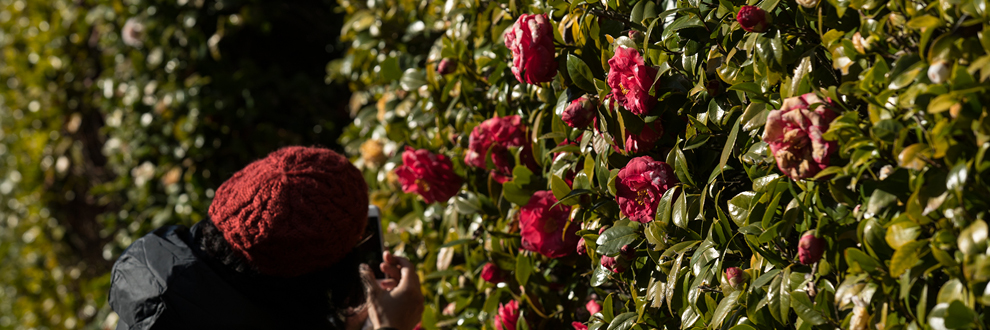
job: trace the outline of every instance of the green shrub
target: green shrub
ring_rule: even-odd
[[[332,1],[180,0],[102,0],[70,1],[0,0],[0,105],[0,233],[0,329],[101,328],[114,320],[106,303],[111,263],[133,240],[164,224],[190,224],[204,218],[214,190],[235,171],[281,146],[299,144],[338,147],[336,141],[346,122],[346,90],[326,83],[325,66],[343,52],[336,40],[343,22]],[[123,30],[144,26],[125,40]]]
[[[983,104],[989,103],[990,43],[985,1],[341,1],[349,16],[341,33],[352,44],[345,58],[329,65],[330,77],[351,82],[353,105],[361,108],[340,141],[366,171],[375,201],[387,214],[390,245],[417,261],[424,279],[428,305],[422,325],[426,328],[490,328],[512,322],[512,306],[520,306],[519,329],[987,329],[987,305],[990,304],[986,151],[990,149],[990,118]],[[402,155],[406,147],[425,150],[451,158],[451,169],[464,180],[455,197],[427,205],[417,194],[439,184],[435,174],[425,169],[411,179],[396,174],[416,167],[441,171],[443,165]],[[592,127],[571,127],[562,118],[571,102],[586,94],[596,105]],[[579,235],[586,254],[554,250]],[[528,14],[547,14],[547,31]],[[604,306],[591,316],[585,304],[591,299]],[[569,212],[545,211],[556,199]],[[523,33],[508,32],[517,20],[525,20]],[[553,35],[522,41],[540,31]],[[505,277],[499,286],[484,281]]]

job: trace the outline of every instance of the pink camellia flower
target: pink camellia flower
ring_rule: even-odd
[[[557,73],[558,64],[555,59],[554,36],[551,22],[546,15],[522,14],[505,35],[505,45],[511,50],[513,57],[511,69],[518,81],[533,84],[551,81]]]
[[[737,20],[745,31],[760,33],[767,31],[770,25],[765,10],[755,6],[743,5],[737,15]]]
[[[143,43],[145,25],[136,18],[131,17],[127,20],[121,30],[121,36],[122,40],[126,45],[134,47],[140,47]]]
[[[830,100],[823,100],[811,92],[800,96],[785,99],[780,110],[772,110],[768,116],[762,141],[768,143],[779,168],[784,174],[795,180],[812,177],[828,166],[830,157],[837,149],[837,143],[833,141],[826,141],[822,136],[828,129],[831,122],[837,117]],[[813,104],[820,104],[814,110],[808,108]]]
[[[494,328],[497,330],[515,330],[520,315],[518,309],[518,302],[514,300],[504,304],[500,304],[494,319]]]
[[[456,70],[457,65],[455,60],[448,58],[443,58],[437,66],[436,70],[438,74],[444,75],[452,73]]]
[[[486,120],[474,128],[469,138],[469,147],[464,159],[467,165],[480,168],[486,168],[486,162],[485,155],[489,154],[495,167],[491,174],[497,182],[503,183],[511,179],[514,158],[509,151],[508,147],[523,147],[520,158],[529,168],[534,169],[538,167],[535,163],[530,147],[525,138],[526,136],[524,127],[518,114],[504,117],[497,117]]]
[[[505,271],[501,269],[493,263],[488,263],[483,266],[481,277],[486,281],[490,283],[496,284],[505,281]]]
[[[630,217],[630,220],[645,223],[652,221],[655,217],[657,205],[665,192],[679,182],[676,177],[671,166],[663,162],[653,160],[650,156],[643,156],[632,159],[619,173],[616,182],[616,199],[622,213]]]
[[[583,95],[569,104],[561,115],[561,119],[569,126],[575,128],[582,129],[591,124],[596,114],[594,102],[589,99],[587,95]]]
[[[551,191],[536,191],[528,203],[520,209],[520,226],[522,238],[521,242],[522,248],[531,251],[537,252],[549,258],[557,258],[565,256],[575,251],[574,247],[579,238],[576,234],[579,228],[578,223],[570,223],[569,217],[570,207],[561,204],[551,208],[549,207],[558,201]]]
[[[575,330],[588,330],[588,326],[580,322],[574,321],[576,322],[572,322],[572,326],[574,329]]]
[[[748,275],[744,271],[737,267],[730,267],[725,270],[724,279],[725,283],[735,289],[741,289],[748,279]]]
[[[611,96],[633,114],[642,115],[649,113],[657,102],[657,98],[649,94],[658,72],[655,68],[645,65],[643,58],[635,49],[624,47],[617,47],[614,55],[608,62],[610,68],[607,78],[607,83],[612,90]]]
[[[434,154],[424,149],[415,150],[407,146],[402,156],[403,164],[394,170],[405,193],[416,193],[423,197],[425,203],[432,203],[436,201],[447,201],[459,191],[461,186],[461,178],[454,173],[452,162],[445,156],[441,154]]]
[[[587,302],[585,306],[588,311],[591,315],[593,315],[601,311],[602,310],[602,306],[593,299],[592,299]]]
[[[809,231],[803,234],[799,242],[798,249],[799,259],[802,264],[809,265],[816,263],[821,259],[824,253],[826,242],[824,238],[816,237],[813,231]]]

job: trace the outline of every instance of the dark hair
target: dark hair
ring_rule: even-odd
[[[284,320],[297,320],[307,324],[326,323],[325,328],[333,328],[329,317],[341,322],[348,315],[348,309],[362,305],[365,300],[364,290],[358,270],[361,261],[355,253],[349,253],[340,261],[328,268],[293,278],[282,278],[262,274],[239,253],[234,251],[221,232],[208,218],[199,224],[198,243],[200,249],[213,259],[226,275],[229,282],[240,289],[250,299],[259,305],[267,308],[275,314],[286,316]]]

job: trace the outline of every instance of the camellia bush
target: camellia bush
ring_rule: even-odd
[[[345,58],[328,65],[329,78],[350,82],[356,118],[341,140],[372,183],[372,200],[385,211],[390,246],[418,262],[428,299],[422,328],[548,329],[987,329],[990,302],[988,236],[990,120],[984,104],[990,104],[990,29],[986,0],[907,1],[840,0],[598,1],[475,1],[341,0],[348,16],[341,35],[351,46]]]

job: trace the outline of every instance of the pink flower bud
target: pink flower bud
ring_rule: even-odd
[[[623,258],[629,260],[635,259],[635,256],[636,252],[635,248],[627,244],[623,246],[620,250],[620,258]]]
[[[496,284],[505,281],[505,272],[493,263],[487,263],[483,268],[481,274],[482,279],[490,283]]]
[[[579,129],[587,127],[595,117],[595,104],[585,95],[572,101],[566,108],[561,115],[561,118],[568,126]]]
[[[586,251],[585,240],[583,237],[579,239],[576,249],[578,255],[586,255]]]
[[[444,75],[452,73],[456,70],[457,64],[456,66],[456,61],[448,58],[443,58],[437,66],[436,72],[440,74]]]
[[[759,7],[743,5],[737,15],[737,20],[745,31],[760,33],[767,31],[770,25],[765,11]]]
[[[588,329],[587,325],[584,324],[580,322],[574,321],[576,322],[572,322],[572,326],[574,329],[575,330],[586,330]]]
[[[621,257],[617,257],[601,256],[601,265],[611,271],[615,273],[621,273],[626,271],[629,265],[629,261]]]
[[[593,315],[601,311],[602,310],[602,306],[593,299],[592,299],[587,302],[585,306],[588,311],[591,315]]]
[[[742,270],[736,267],[730,267],[725,270],[725,280],[728,285],[736,289],[742,289],[743,285],[748,281],[748,275]]]
[[[801,238],[799,242],[799,250],[798,252],[801,264],[809,265],[818,262],[823,256],[826,243],[825,239],[816,237],[813,231],[807,231]]]

